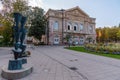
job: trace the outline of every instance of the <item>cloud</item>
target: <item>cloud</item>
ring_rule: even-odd
[[[42,7],[43,7],[43,1],[41,0],[29,0],[29,5],[35,7],[35,6]]]
[[[47,4],[46,3],[44,0],[29,0],[29,5],[35,7],[35,6],[43,8],[46,12],[51,6]]]
[[[0,4],[0,11],[1,11],[3,7],[1,1]]]

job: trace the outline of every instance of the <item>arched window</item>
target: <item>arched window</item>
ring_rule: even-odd
[[[72,30],[72,27],[71,23],[68,23],[67,28],[68,30]]]
[[[80,24],[80,31],[84,30],[83,29],[83,24]]]
[[[74,31],[77,31],[78,29],[78,24],[76,22],[74,25]]]
[[[68,30],[70,30],[70,25],[68,25]]]
[[[58,30],[59,26],[58,21],[55,21],[54,24],[54,28],[53,26],[54,30]]]
[[[78,30],[77,29],[77,26],[74,26],[74,31]]]

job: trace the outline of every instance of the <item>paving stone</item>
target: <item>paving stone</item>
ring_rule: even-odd
[[[22,79],[18,79],[21,80],[120,80],[119,73],[120,75],[120,60],[116,59],[108,58],[106,57],[89,54],[84,53],[82,52],[78,52],[70,50],[64,49],[63,46],[53,46],[55,47],[47,46],[42,46],[38,47],[34,47],[36,48],[34,49],[29,48],[27,49],[31,51],[31,57],[28,58],[28,62],[30,62],[34,67],[33,73],[26,77]],[[13,58],[13,55],[8,53],[10,50],[10,48],[2,48],[2,50],[0,50],[0,53],[4,53],[3,52],[6,54],[1,54],[0,57],[0,67],[1,69],[2,65],[8,64],[9,59]],[[69,67],[75,67],[78,69],[76,70],[70,70]],[[6,79],[2,79],[0,76],[0,80],[4,80]]]

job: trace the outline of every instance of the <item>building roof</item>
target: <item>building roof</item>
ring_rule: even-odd
[[[89,15],[82,10],[79,6],[74,7],[69,9],[66,9],[66,12],[76,10],[76,9],[83,13],[84,15],[89,16]]]
[[[79,6],[74,7],[69,9],[62,9],[58,10],[50,9],[46,12],[47,15],[49,11],[54,11],[61,12],[65,11],[63,12],[68,12],[72,11],[77,10],[84,15],[89,17],[89,15],[82,10]]]

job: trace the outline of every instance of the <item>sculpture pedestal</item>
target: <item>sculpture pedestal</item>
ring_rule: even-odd
[[[22,59],[18,59],[20,60],[9,60],[8,69],[9,70],[18,70],[22,69]]]
[[[8,71],[7,66],[2,67],[2,71],[1,76],[6,79],[10,80],[14,80],[19,79],[25,77],[31,73],[32,73],[33,69],[33,67],[31,65],[27,64],[23,65],[23,68],[20,70],[9,70]]]
[[[22,65],[27,63],[27,59],[25,58],[21,58],[17,60],[9,60],[8,69],[9,70],[18,70],[22,69]]]

